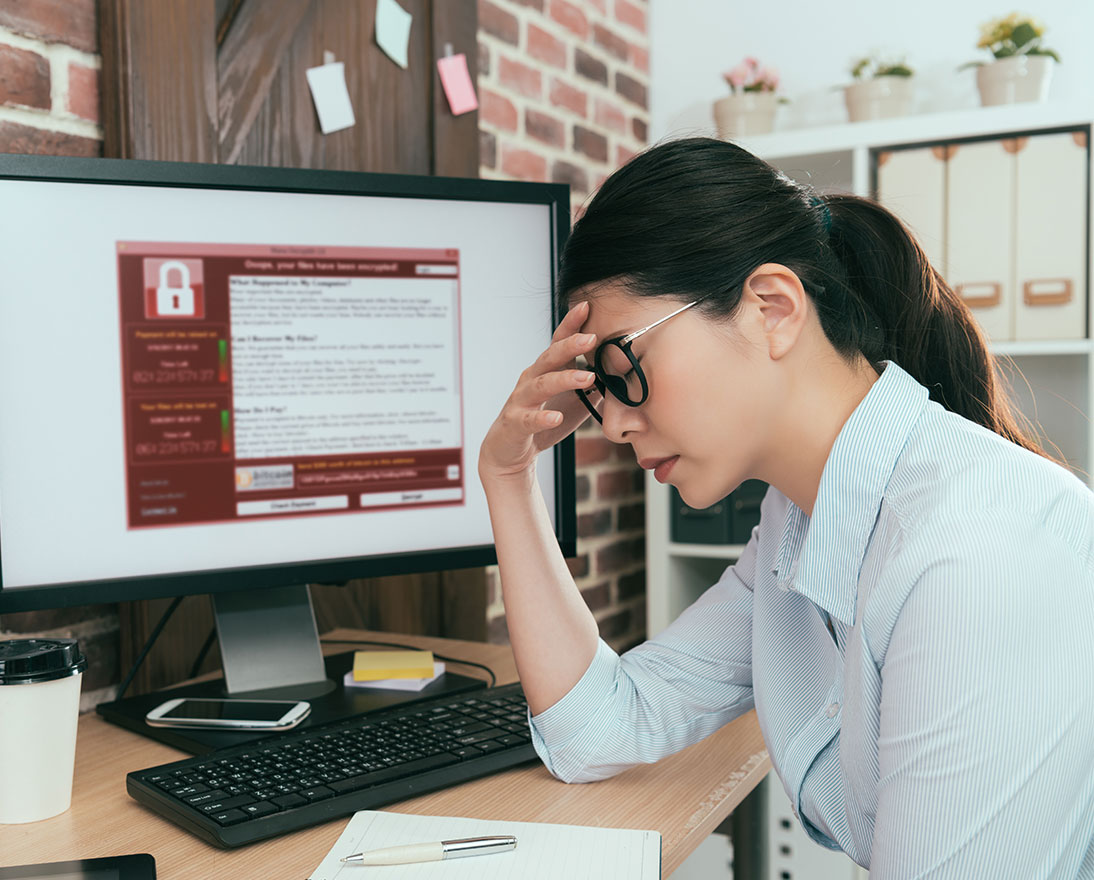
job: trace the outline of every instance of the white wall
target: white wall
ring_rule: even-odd
[[[917,73],[917,113],[979,106],[973,71],[954,72],[965,61],[990,58],[988,51],[975,49],[981,23],[1012,11],[1013,0],[917,0],[905,3],[888,0],[717,0],[650,0],[651,80],[651,143],[669,135],[712,133],[711,102],[729,92],[720,74],[750,54],[779,69],[783,82],[780,92],[792,100],[780,108],[777,130],[846,121],[842,92],[835,88],[850,81],[848,69],[853,58],[876,48],[904,56]],[[1016,9],[1036,16],[1046,25],[1045,44],[1059,53],[1063,63],[1057,66],[1049,100],[1084,100],[1094,105],[1094,55],[1089,48],[1094,28],[1093,0],[1039,0]]]

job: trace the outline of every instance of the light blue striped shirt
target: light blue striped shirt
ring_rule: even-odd
[[[565,697],[532,720],[535,746],[551,772],[565,781],[594,781],[678,751],[755,706],[768,751],[798,816],[812,838],[870,868],[872,878],[1093,878],[1094,870],[1094,494],[1069,472],[930,402],[927,389],[890,363],[838,435],[824,470],[811,518],[774,488],[764,498],[761,522],[738,562],[665,631],[619,658],[602,640],[587,672]]]

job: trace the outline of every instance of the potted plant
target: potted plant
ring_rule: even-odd
[[[756,58],[746,57],[735,67],[722,75],[731,90],[731,94],[714,102],[713,108],[714,118],[719,136],[726,139],[737,136],[767,133],[773,130],[776,107],[782,100],[776,94],[779,82],[778,72],[774,68],[761,66]]]
[[[914,93],[912,79],[914,72],[902,59],[894,61],[884,60],[874,54],[857,59],[849,70],[855,81],[844,88],[845,101],[850,121],[854,122],[906,115],[910,112]]]
[[[962,65],[961,69],[977,67],[977,84],[983,106],[1046,100],[1054,65],[1060,62],[1058,53],[1042,45],[1044,25],[1029,16],[1013,13],[1008,16],[991,20],[981,26],[981,35],[977,47],[990,51],[994,60],[989,62],[975,61]]]

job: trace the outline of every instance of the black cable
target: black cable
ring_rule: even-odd
[[[188,678],[194,678],[199,674],[199,670],[216,639],[216,628],[213,627],[198,654],[189,672]]]
[[[149,636],[129,672],[117,691],[115,699],[120,700],[131,683],[141,665],[172,615],[182,601],[184,597],[178,596],[165,611]]]
[[[322,644],[339,644],[366,645],[395,648],[406,650],[423,650],[419,647],[411,645],[367,640],[321,639]],[[490,677],[490,687],[494,687],[497,681],[495,673],[490,667],[480,663],[463,659],[446,656],[433,652],[434,658],[442,661],[476,667],[485,671]]]

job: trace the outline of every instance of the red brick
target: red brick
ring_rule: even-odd
[[[630,62],[639,70],[647,74],[650,72],[650,62],[648,49],[632,44],[630,52]]]
[[[582,126],[574,125],[574,150],[587,156],[592,159],[602,162],[608,162],[608,143],[607,138]]]
[[[575,87],[558,78],[554,78],[551,82],[549,99],[553,106],[563,106],[584,119],[588,112],[587,108],[588,96],[584,90]]]
[[[529,55],[555,67],[563,68],[567,67],[567,49],[566,44],[549,33],[533,24],[527,26],[526,49]]]
[[[596,564],[595,569],[598,574],[606,574],[622,570],[645,561],[645,541],[643,537],[619,540],[599,549],[596,555]]]
[[[606,461],[611,457],[614,445],[602,435],[598,436],[580,436],[575,439],[575,459],[578,467],[594,464]]]
[[[610,533],[612,518],[610,509],[601,509],[588,513],[580,514],[577,518],[577,535],[579,539],[603,536]]]
[[[585,170],[569,162],[557,159],[552,165],[551,182],[569,185],[572,193],[586,193],[588,189],[588,177]],[[577,442],[577,451],[579,465],[581,464],[582,448],[582,443],[593,438],[578,437]],[[601,437],[602,442],[608,442]]]
[[[491,67],[490,63],[491,55],[489,46],[484,42],[480,41],[478,44],[478,66],[477,75],[481,78],[489,75]]]
[[[525,132],[529,137],[555,147],[561,148],[565,147],[566,128],[563,122],[548,114],[529,109],[525,113]]]
[[[593,611],[608,607],[610,600],[610,583],[605,581],[597,584],[591,587],[583,588],[581,594],[587,606]]]
[[[51,106],[50,67],[47,59],[35,52],[0,44],[0,104],[18,105],[49,110]]]
[[[630,53],[630,44],[626,40],[603,25],[593,24],[593,41],[612,55],[624,61],[628,60]]]
[[[547,176],[547,161],[545,157],[529,150],[503,146],[502,153],[501,169],[504,174],[517,179],[539,182],[546,182]]]
[[[576,475],[575,486],[575,499],[579,502],[588,500],[591,496],[591,481],[588,475],[582,474]],[[0,136],[0,143],[2,143],[2,136]]]
[[[499,7],[488,0],[478,0],[478,24],[480,29],[487,33],[515,46],[519,44],[519,21],[517,17]]]
[[[619,507],[617,519],[619,531],[624,531],[644,528],[645,524],[645,506],[644,501]]]
[[[621,145],[617,145],[616,150],[616,165],[619,167],[624,165],[637,154],[633,151]]]
[[[602,15],[607,15],[607,0],[585,0]]]
[[[619,600],[622,601],[640,596],[645,596],[646,590],[646,573],[644,569],[639,571],[622,575],[618,578],[617,587]]]
[[[597,498],[609,500],[630,496],[635,491],[633,469],[617,469],[603,472],[597,475]]]
[[[70,63],[68,73],[69,79],[68,110],[76,115],[94,122],[99,122],[100,98],[99,71],[79,64]]]
[[[510,2],[523,6],[529,7],[534,9],[541,13],[544,11],[544,0],[510,0]]]
[[[646,85],[622,72],[616,72],[615,85],[616,92],[626,99],[638,105],[643,109],[648,109],[648,90]]]
[[[501,86],[525,97],[538,98],[542,95],[542,74],[536,69],[503,56],[499,58],[498,73],[498,80]]]
[[[595,121],[597,125],[621,134],[627,131],[627,117],[617,104],[598,98],[595,103]]]
[[[40,39],[46,42],[60,42],[88,52],[98,52],[97,22],[96,18],[97,0],[6,0],[0,3],[0,26],[20,34]]]
[[[96,139],[66,134],[45,129],[40,129],[9,122],[0,122],[0,152],[31,153],[91,157],[102,156],[102,142]]]
[[[492,169],[496,167],[497,159],[497,138],[493,133],[486,131],[480,130],[479,138],[480,140],[480,165],[484,167]]]
[[[632,120],[632,133],[634,138],[644,143],[648,142],[648,124],[646,120],[640,117],[634,117]]]
[[[631,609],[621,609],[610,614],[598,621],[599,634],[603,639],[608,640],[627,634],[633,626],[633,613]]]
[[[566,0],[551,0],[549,9],[549,13],[552,18],[583,41],[587,40],[589,35],[589,25],[587,17],[580,7]]]
[[[479,91],[480,108],[479,113],[480,123],[486,126],[509,132],[517,132],[519,116],[516,106],[507,98],[489,89],[481,87]]]
[[[608,85],[608,74],[606,64],[579,48],[575,50],[574,60],[576,74],[604,85]]]
[[[589,572],[589,558],[586,553],[576,557],[566,559],[567,566],[571,574],[575,579],[587,576]]]
[[[625,0],[615,0],[614,9],[616,20],[644,34],[647,33],[647,18],[645,9]]]

